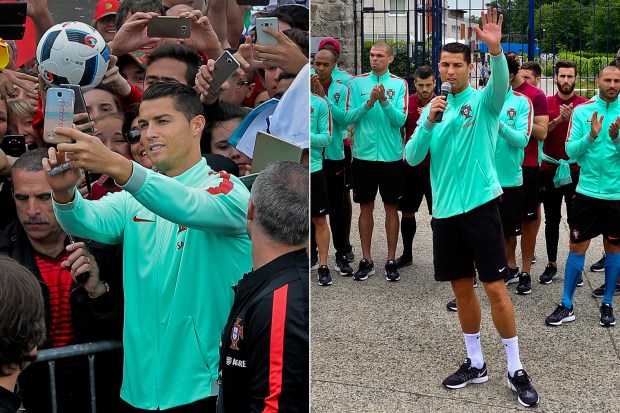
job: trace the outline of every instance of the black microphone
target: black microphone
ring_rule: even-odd
[[[444,96],[447,97],[451,92],[451,84],[448,82],[444,82],[441,86],[441,92],[440,96]],[[442,120],[443,116],[443,112],[438,112],[435,119],[435,123],[440,123]]]

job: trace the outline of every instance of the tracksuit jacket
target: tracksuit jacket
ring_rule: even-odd
[[[388,72],[379,77],[372,73],[367,73],[353,78],[350,84],[347,100],[347,111],[345,117],[347,125],[355,123],[355,128],[352,152],[353,158],[369,161],[395,162],[402,159],[402,139],[400,130],[405,123],[408,112],[408,82]],[[374,86],[384,84],[386,99],[382,104],[377,100],[372,108],[367,104]]]
[[[505,56],[502,54],[490,57],[492,74],[486,87],[480,90],[475,90],[470,86],[458,94],[452,94],[447,97],[448,105],[441,123],[432,123],[427,120],[431,105],[427,105],[420,117],[417,128],[405,149],[406,161],[413,166],[421,162],[429,151],[431,155],[431,181],[433,201],[433,214],[435,218],[446,218],[465,213],[494,199],[502,193],[495,166],[495,154],[501,109],[505,102],[509,76]]]
[[[280,412],[309,412],[309,296],[308,257],[304,249],[285,254],[243,277],[236,288],[235,300],[221,338],[220,361],[221,384],[217,411],[221,413]]]
[[[500,114],[500,123],[495,156],[495,161],[498,177],[501,187],[517,187],[523,184],[522,165],[524,157],[524,149],[528,142],[533,128],[533,109],[531,101],[523,94],[509,90],[504,105]]]
[[[171,179],[134,163],[132,176],[123,187],[124,191],[111,194],[97,201],[85,201],[77,192],[74,200],[67,204],[54,203],[54,210],[61,225],[70,233],[111,244],[123,242],[124,252],[125,326],[123,335],[125,353],[121,397],[135,407],[148,410],[167,409],[217,395],[218,348],[220,335],[232,304],[233,296],[231,287],[251,268],[250,240],[246,232],[246,218],[249,192],[237,178],[226,173],[211,171],[204,159],[182,174]]]
[[[329,105],[325,99],[315,94],[311,94],[310,105],[310,145],[311,149],[310,172],[313,173],[322,170],[323,156],[324,149],[332,142],[332,123]]]
[[[346,107],[346,102],[348,91],[347,87],[332,80],[325,98],[328,102],[332,119],[332,142],[325,148],[324,155],[324,159],[338,161],[344,159],[344,140],[347,136],[347,127],[345,119]]]
[[[566,153],[571,159],[575,159],[581,168],[576,192],[594,198],[606,200],[620,200],[620,137],[611,140],[608,131],[610,125],[620,114],[620,104],[618,100],[608,103],[597,96],[575,108],[569,126],[566,145]],[[598,118],[604,115],[601,131],[595,140],[590,135],[590,121],[594,111],[598,111]]]

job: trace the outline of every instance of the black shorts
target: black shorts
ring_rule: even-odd
[[[374,202],[378,189],[384,204],[397,204],[402,194],[403,189],[402,186],[403,178],[402,173],[403,161],[388,162],[359,160],[354,158],[352,162],[353,190],[353,201],[361,204]]]
[[[503,194],[497,198],[498,209],[500,215],[503,232],[505,238],[522,235],[522,222],[523,200],[523,189],[521,185],[517,187],[502,187]]]
[[[351,169],[352,155],[352,151],[351,146],[344,146],[344,150],[345,172],[345,190],[350,190],[352,187],[352,178]]]
[[[524,197],[522,217],[523,221],[534,221],[538,219],[539,194],[539,167],[522,167],[523,179],[523,193]]]
[[[429,215],[432,215],[432,195],[430,179],[430,166],[417,166],[413,167],[403,163],[403,195],[398,204],[398,210],[406,212],[418,212],[423,197],[425,196]]]
[[[468,212],[451,217],[442,219],[433,218],[433,246],[435,277],[435,281],[450,281],[475,276],[474,262],[478,272],[480,281],[489,282],[503,279],[508,272],[504,244],[504,238],[496,200],[492,200]]]
[[[327,187],[324,174],[322,170],[311,173],[310,177],[311,181],[311,218],[329,215],[329,207],[327,191]]]
[[[620,245],[620,200],[603,200],[590,197],[577,193],[573,199],[573,203],[570,220],[570,239],[571,243],[580,243],[596,237],[602,234],[605,239],[614,245]]]

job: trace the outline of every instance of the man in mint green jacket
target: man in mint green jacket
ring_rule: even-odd
[[[219,339],[234,297],[232,288],[244,273],[251,269],[250,242],[245,229],[249,192],[239,180],[225,172],[212,171],[201,156],[199,144],[204,122],[200,100],[191,88],[181,84],[161,83],[150,87],[143,96],[138,121],[142,134],[141,140],[149,157],[160,173],[148,170],[105,148],[97,138],[66,128],[57,131],[76,141],[50,150],[50,160],[44,159],[44,168],[48,171],[64,158],[73,160],[72,169],[46,178],[53,190],[54,211],[66,232],[110,244],[123,243],[125,310],[123,386],[120,395],[127,405],[124,411],[165,410],[181,406],[188,412],[215,412],[219,355]],[[83,200],[75,186],[80,176],[80,168],[107,174],[125,190],[96,201]]]
[[[561,303],[551,315],[546,318],[546,324],[554,327],[575,319],[573,308],[573,299],[578,279],[583,270],[586,252],[592,238],[602,235],[605,254],[605,279],[604,294],[600,308],[600,325],[604,327],[614,326],[617,322],[613,313],[612,300],[620,272],[620,138],[618,132],[620,128],[620,102],[617,97],[620,92],[620,70],[615,66],[607,66],[600,71],[598,80],[599,88],[598,96],[576,107],[570,122],[566,145],[566,152],[569,157],[576,160],[581,169],[570,218],[570,249],[565,270],[564,290]]]
[[[507,265],[500,219],[495,199],[502,193],[495,165],[495,154],[500,126],[499,119],[509,86],[509,73],[505,57],[500,46],[502,19],[495,8],[481,14],[483,29],[476,27],[478,38],[487,43],[490,53],[491,75],[487,86],[481,90],[474,90],[469,83],[469,73],[473,68],[470,48],[457,42],[444,45],[440,56],[439,69],[442,81],[451,84],[451,95],[435,97],[422,113],[416,129],[405,149],[406,159],[412,166],[420,163],[430,150],[431,158],[431,183],[433,195],[433,249],[436,281],[450,281],[455,294],[458,313],[468,356],[458,370],[443,381],[443,385],[451,389],[461,388],[471,383],[482,383],[488,380],[487,368],[482,355],[480,340],[481,308],[473,285],[476,268],[491,305],[494,324],[500,335],[506,353],[509,386],[517,395],[518,402],[527,407],[537,405],[539,397],[521,363],[514,310],[504,284]],[[443,113],[443,121],[437,122],[437,113]]]
[[[408,112],[408,86],[406,81],[389,73],[389,65],[394,59],[392,48],[387,42],[377,42],[371,47],[370,56],[371,72],[354,78],[350,83],[347,101],[346,123],[355,125],[352,154],[353,198],[360,206],[359,228],[363,257],[354,276],[354,280],[363,281],[376,272],[371,254],[374,200],[379,189],[384,206],[386,218],[385,223],[387,243],[387,262],[385,266],[385,276],[388,281],[396,281],[400,279],[395,259],[399,228],[398,201],[402,194],[402,145],[401,128],[405,123]]]

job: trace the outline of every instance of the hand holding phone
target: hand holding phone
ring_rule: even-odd
[[[215,61],[213,70],[211,73],[212,81],[210,82],[210,89],[212,93],[218,93],[222,85],[240,66],[240,64],[230,52],[226,51]]]
[[[150,21],[147,27],[147,36],[150,38],[178,38],[187,39],[191,37],[191,18],[174,16],[157,16]]]
[[[268,27],[275,31],[278,31],[278,17],[256,17],[256,44],[261,45],[277,45],[278,43],[277,39],[272,35],[268,33],[263,30],[264,28]]]

